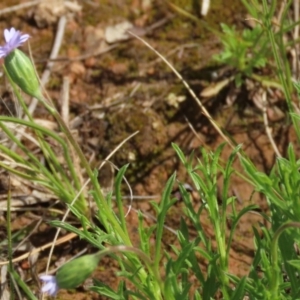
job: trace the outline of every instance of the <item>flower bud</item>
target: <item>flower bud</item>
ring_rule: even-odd
[[[37,77],[32,63],[28,56],[26,56],[21,50],[15,49],[5,57],[4,62],[7,71],[9,75],[15,84],[20,87],[22,91],[23,91],[29,95],[38,99],[42,99],[42,96],[38,79]]]
[[[82,256],[67,263],[60,268],[57,272],[56,277],[56,281],[59,288],[66,289],[70,289],[75,288],[87,279],[97,267],[99,262],[100,258],[99,254],[95,254]]]

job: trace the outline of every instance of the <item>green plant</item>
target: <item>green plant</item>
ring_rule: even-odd
[[[268,60],[269,48],[267,41],[263,33],[262,27],[258,24],[252,29],[244,29],[241,33],[237,32],[234,26],[231,27],[225,24],[221,24],[221,26],[223,33],[220,37],[223,47],[223,49],[221,53],[214,55],[214,60],[219,63],[233,67],[237,73],[235,77],[236,85],[238,86],[242,85],[243,77],[251,77],[251,76],[256,68],[261,68],[265,66]]]
[[[201,201],[197,206],[183,184],[179,183],[183,206],[179,228],[173,232],[176,241],[167,248],[163,248],[164,230],[171,230],[165,225],[169,210],[179,201],[171,194],[177,178],[175,172],[167,181],[159,203],[152,202],[155,222],[150,228],[145,225],[143,212],[138,213],[139,220],[138,229],[139,243],[134,247],[129,231],[121,191],[122,182],[128,166],[123,166],[117,174],[114,189],[116,209],[113,204],[112,194],[103,196],[98,180],[98,170],[92,170],[81,149],[54,106],[43,97],[31,63],[20,51],[7,53],[11,46],[7,40],[7,45],[0,48],[0,54],[8,55],[5,64],[5,70],[15,93],[27,116],[27,121],[12,117],[0,116],[0,127],[10,140],[16,144],[19,151],[15,152],[5,145],[0,145],[1,156],[6,159],[0,162],[0,166],[10,173],[46,188],[68,207],[83,228],[78,228],[64,219],[49,221],[51,225],[74,233],[97,250],[95,254],[85,255],[63,265],[54,277],[48,275],[41,277],[46,283],[43,290],[53,295],[61,288],[74,289],[93,272],[101,263],[102,256],[109,255],[119,266],[117,273],[120,283],[116,290],[95,279],[91,290],[110,299],[151,299],[155,300],[170,299],[234,299],[296,299],[300,298],[299,257],[298,250],[300,242],[299,228],[300,208],[300,161],[297,157],[296,147],[290,144],[287,149],[286,157],[277,158],[270,172],[262,172],[242,151],[242,145],[236,146],[225,162],[222,158],[225,143],[212,152],[203,148],[188,157],[177,144],[172,145]],[[217,61],[237,69],[236,84],[240,85],[244,76],[253,76],[255,69],[265,66],[271,48],[296,132],[300,116],[293,110],[290,70],[287,62],[283,37],[286,28],[284,23],[275,34],[270,22],[276,7],[275,0],[270,8],[264,0],[262,25],[258,24],[251,30],[244,30],[241,36],[232,28],[222,24],[224,52],[214,57]],[[264,221],[253,228],[255,249],[248,273],[243,278],[230,273],[229,264],[230,252],[235,234],[241,218],[255,210]],[[234,172],[247,182],[267,200],[268,213],[258,212],[258,206],[248,205],[238,208],[236,198],[230,194],[232,176]],[[36,96],[60,126],[63,136],[37,124],[29,113],[17,86],[27,93]],[[9,256],[9,273],[12,279],[23,291],[29,299],[35,300],[36,296],[15,270],[12,261],[11,213],[10,209],[11,197],[9,191],[7,205],[7,229]],[[32,131],[31,139],[39,146],[47,165],[42,162],[28,146],[25,139],[19,140],[8,123],[21,125]],[[94,214],[102,226],[94,224],[87,210],[88,196],[95,204]],[[80,179],[74,157],[78,158],[87,175],[89,186]],[[207,233],[203,224],[205,217],[213,233],[214,241]],[[237,173],[234,164],[238,157],[244,174]],[[65,166],[58,159],[53,144],[61,151]],[[256,6],[247,6],[257,18],[257,2]],[[199,261],[205,261],[206,269],[202,269]],[[25,81],[27,72],[32,80]],[[189,225],[193,228],[194,235],[190,234]],[[299,82],[294,86],[299,93]],[[23,63],[28,65],[21,71]]]

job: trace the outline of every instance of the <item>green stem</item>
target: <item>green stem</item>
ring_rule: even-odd
[[[216,240],[218,249],[220,256],[219,260],[220,262],[220,268],[219,275],[221,279],[222,283],[222,287],[223,297],[225,299],[230,299],[228,293],[227,289],[229,285],[229,279],[227,275],[226,275],[228,271],[227,260],[226,254],[225,235],[225,231],[223,234],[220,228],[220,224],[217,220],[214,225],[216,236]]]
[[[8,268],[10,275],[11,276],[12,276],[13,268],[12,257],[13,259],[12,250],[12,244],[11,225],[11,196],[10,177],[9,179],[9,188],[7,198],[7,230],[8,256],[9,263]],[[11,297],[12,300],[14,299],[14,293],[12,290]],[[11,285],[11,289],[13,290],[13,285]]]

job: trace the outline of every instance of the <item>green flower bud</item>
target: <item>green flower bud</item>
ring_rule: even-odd
[[[9,75],[15,84],[20,87],[22,91],[23,91],[29,95],[38,99],[42,99],[42,96],[39,83],[32,63],[28,56],[26,56],[21,50],[15,49],[5,57],[4,62],[7,71]]]
[[[99,263],[100,258],[99,254],[94,254],[90,255],[86,255],[73,260],[67,263],[60,268],[57,272],[56,276],[56,281],[59,288],[66,289],[70,289],[75,288],[86,280],[92,273],[95,270]]]

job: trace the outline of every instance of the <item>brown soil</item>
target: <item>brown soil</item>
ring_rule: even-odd
[[[171,146],[172,141],[177,143],[187,156],[193,151],[200,156],[199,147],[214,149],[223,141],[203,115],[200,109],[177,78],[157,56],[138,40],[132,39],[113,44],[115,48],[97,56],[97,52],[105,49],[103,32],[107,26],[129,20],[142,31],[161,19],[167,21],[157,28],[150,31],[144,38],[170,61],[189,83],[197,94],[212,81],[213,64],[211,56],[219,51],[219,40],[203,24],[207,22],[209,26],[219,29],[219,22],[234,23],[239,26],[245,17],[238,0],[232,2],[225,8],[216,2],[203,22],[197,23],[179,13],[175,13],[168,5],[158,1],[149,6],[143,5],[149,1],[94,1],[81,1],[82,9],[69,16],[59,58],[54,64],[47,90],[59,109],[63,77],[68,77],[70,84],[70,123],[77,116],[82,123],[72,126],[87,157],[93,160],[93,165],[98,165],[117,145],[134,132],[140,131],[119,149],[111,160],[118,167],[130,162],[127,177],[136,196],[151,196],[158,201],[168,177],[176,170],[180,182],[191,183]],[[220,126],[225,129],[238,144],[242,143],[246,153],[260,169],[268,172],[274,162],[275,153],[266,134],[261,112],[255,105],[247,91],[238,89],[235,104],[227,104],[233,88],[233,84],[224,89],[216,96],[206,101],[205,105]],[[13,26],[31,35],[31,50],[39,72],[44,70],[55,36],[58,17],[51,18],[35,8],[29,8],[1,15],[0,30]],[[252,228],[264,220],[254,213],[249,213],[242,218],[238,226],[230,256],[230,272],[241,277],[248,273],[254,250]],[[249,204],[256,204],[265,212],[267,208],[266,201],[238,176],[234,175],[232,179],[232,194],[238,198],[238,210]],[[274,138],[281,152],[285,152],[287,142],[295,139],[293,133],[283,120],[271,123]],[[104,258],[94,277],[115,288],[117,284],[115,273],[117,267],[111,259]],[[25,213],[14,213],[13,218],[13,229],[27,228],[24,236],[33,230],[39,212],[33,211]],[[53,261],[61,261],[77,253],[87,245],[76,239],[56,248]],[[52,241],[55,231],[44,222],[32,233],[30,244],[36,247]],[[75,291],[60,291],[57,299],[101,299],[81,287]],[[180,200],[170,211],[166,225],[177,230],[182,214],[182,204]],[[137,229],[138,220],[136,212],[132,210],[128,216],[128,224],[134,244],[139,244]],[[109,167],[99,175],[104,189],[109,189],[113,175]],[[133,206],[147,213],[154,214],[148,200],[136,201]],[[38,270],[44,271],[48,250],[39,255]],[[39,106],[34,113],[36,118],[49,119],[44,109]],[[167,231],[164,240],[166,247],[175,241],[174,234]],[[27,277],[31,277],[27,261],[18,264]],[[214,236],[208,220],[203,217],[204,227],[213,240]],[[0,9],[26,1],[9,1],[1,1]],[[221,157],[226,161],[232,150],[226,146]],[[195,206],[199,206],[201,199],[193,192]],[[277,99],[278,108],[285,105],[280,94]],[[185,9],[197,16],[198,12],[187,5]],[[41,210],[47,208],[47,203],[34,205]],[[237,171],[243,171],[237,160],[234,164]],[[1,93],[9,92],[8,85],[3,85]],[[37,281],[32,281],[33,290],[38,291]],[[183,6],[186,1],[178,1],[176,5]],[[205,261],[200,261],[205,269]],[[171,93],[176,96],[172,100]]]

